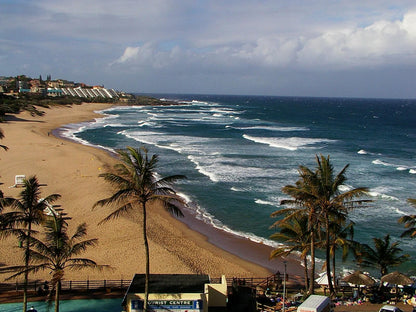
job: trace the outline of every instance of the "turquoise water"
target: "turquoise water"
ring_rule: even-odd
[[[166,98],[177,100],[182,105],[151,107],[115,107],[105,111],[107,117],[91,122],[68,126],[64,131],[65,135],[84,144],[99,146],[112,150],[129,146],[138,147],[145,144],[151,154],[158,154],[160,158],[160,175],[183,174],[189,178],[177,185],[178,190],[188,199],[193,214],[198,218],[215,227],[250,239],[268,244],[274,244],[268,238],[273,232],[269,227],[275,221],[269,217],[272,212],[281,208],[280,201],[288,197],[280,191],[286,184],[294,184],[298,177],[297,167],[302,164],[314,169],[316,154],[330,155],[336,171],[349,164],[345,189],[364,186],[370,188],[370,199],[375,201],[370,207],[353,210],[350,215],[355,224],[355,239],[363,243],[372,244],[372,238],[391,234],[392,240],[400,240],[402,249],[413,257],[404,269],[415,274],[416,240],[399,239],[404,227],[397,223],[398,218],[406,214],[412,214],[416,211],[405,201],[410,197],[416,198],[416,100],[301,98],[289,97],[241,96],[160,95]],[[353,263],[344,263],[347,268]]]
[[[121,297],[116,299],[97,299],[75,300],[64,300],[60,301],[60,312],[118,312],[122,311],[121,303],[122,303]],[[39,312],[54,311],[54,303],[50,304],[43,302],[28,302],[28,308],[33,307]],[[10,303],[8,304],[0,304],[0,312],[22,312],[22,303]]]

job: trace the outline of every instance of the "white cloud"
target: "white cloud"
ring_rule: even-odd
[[[107,78],[106,84],[112,84],[117,74],[152,77],[155,82],[163,81],[167,84],[173,84],[178,74],[183,74],[184,80],[190,76],[188,85],[195,85],[195,76],[212,79],[212,86],[219,86],[218,81],[225,81],[220,86],[226,90],[226,79],[233,85],[245,89],[257,83],[264,91],[270,80],[279,81],[279,85],[289,86],[289,76],[296,77],[291,80],[297,87],[307,72],[312,77],[316,74],[354,77],[354,73],[385,72],[386,77],[401,77],[395,69],[405,69],[407,77],[414,73],[416,64],[416,9],[414,0],[376,0],[369,1],[355,0],[342,1],[320,0],[231,0],[227,1],[161,0],[148,1],[142,0],[98,0],[61,2],[52,0],[20,0],[0,4],[0,36],[4,43],[0,49],[0,68],[12,75],[23,61],[30,64],[34,73],[53,67],[61,73],[88,75],[90,80]],[[10,52],[19,50],[19,54]],[[107,72],[98,72],[97,68]]]
[[[362,68],[370,66],[384,66],[390,64],[407,64],[416,62],[416,11],[405,14],[402,20],[390,21],[383,20],[377,21],[365,27],[346,28],[326,31],[313,36],[306,37],[302,34],[292,37],[284,35],[273,35],[261,37],[251,42],[232,42],[196,50],[191,47],[184,49],[176,47],[166,51],[160,50],[156,44],[147,43],[137,47],[127,47],[117,63],[146,64],[158,68],[176,67],[186,63],[191,63],[201,68],[209,66],[216,66],[220,71],[227,67],[234,68],[238,66],[246,67],[247,65],[278,68],[289,68],[289,67],[310,69],[314,68],[320,70]]]
[[[117,63],[123,63],[134,60],[135,59],[138,57],[140,51],[140,47],[127,47],[121,57],[114,62]]]

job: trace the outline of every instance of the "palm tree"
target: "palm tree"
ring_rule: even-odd
[[[24,181],[23,189],[20,193],[20,199],[8,198],[4,199],[4,202],[14,210],[10,212],[3,214],[3,218],[4,226],[9,229],[14,229],[14,233],[18,235],[19,239],[24,245],[24,266],[26,269],[24,272],[24,283],[23,306],[23,311],[26,312],[27,308],[27,289],[29,268],[30,260],[31,262],[30,251],[31,243],[33,234],[37,232],[33,230],[33,225],[39,225],[45,218],[44,210],[52,203],[61,196],[58,194],[52,194],[44,198],[41,198],[41,185],[35,175]]]
[[[314,173],[304,166],[299,166],[298,172],[300,177],[295,185],[287,185],[282,188],[282,192],[292,197],[293,199],[282,200],[280,204],[283,205],[289,205],[291,207],[278,210],[272,213],[270,217],[277,217],[284,216],[279,223],[284,224],[291,219],[298,218],[306,214],[308,218],[308,225],[307,225],[310,243],[311,271],[310,269],[309,287],[308,294],[314,294],[315,264],[315,254],[318,219],[318,213],[316,203],[312,200],[310,188],[309,177]]]
[[[403,216],[398,219],[398,222],[404,224],[406,229],[402,234],[401,237],[409,237],[413,238],[416,237],[416,216],[414,213],[413,215],[409,215]],[[409,198],[408,201],[412,206],[416,208],[416,199]]]
[[[308,263],[307,258],[310,248],[310,240],[308,228],[308,219],[307,215],[303,215],[298,218],[294,218],[284,223],[279,220],[272,225],[272,227],[278,227],[280,231],[275,233],[270,236],[271,239],[279,242],[283,242],[285,246],[278,247],[271,252],[270,258],[283,257],[287,256],[293,252],[297,251],[301,253],[300,257],[303,261],[304,266],[305,282],[305,288],[307,292],[309,288],[308,273]]]
[[[0,131],[0,139],[3,139],[4,138],[4,134],[1,128]],[[4,195],[2,191],[0,189],[0,201],[3,199]],[[8,147],[4,145],[0,145],[0,148],[2,148],[7,151],[8,149]],[[0,214],[1,213],[3,209],[3,204],[4,203],[0,202]],[[4,183],[0,183],[1,186]],[[1,219],[0,221],[0,227],[1,225]],[[1,232],[0,234],[1,236]]]
[[[410,256],[406,254],[401,254],[402,250],[399,246],[399,242],[397,241],[391,243],[390,235],[388,234],[383,238],[373,238],[374,248],[373,248],[366,244],[362,244],[361,248],[358,252],[355,257],[358,264],[365,267],[371,267],[378,268],[382,277],[388,273],[388,268],[393,266],[397,266],[403,263],[408,260]]]
[[[85,223],[79,225],[73,235],[69,238],[68,231],[68,225],[67,220],[71,219],[61,214],[52,212],[52,216],[48,217],[44,223],[44,228],[45,240],[42,241],[33,237],[31,239],[31,248],[29,252],[32,259],[41,264],[33,264],[28,267],[24,266],[7,267],[6,270],[11,271],[17,271],[17,273],[9,277],[10,279],[29,272],[35,273],[44,270],[49,270],[52,274],[52,284],[55,290],[55,312],[59,312],[59,302],[61,283],[64,277],[65,270],[70,269],[96,268],[101,269],[107,266],[97,265],[95,261],[85,258],[77,257],[89,247],[97,245],[98,239],[81,240],[87,235],[87,227]]]
[[[332,259],[332,275],[335,279],[336,273],[336,254],[338,249],[342,249],[342,261],[346,260],[349,253],[350,249],[354,250],[356,243],[353,239],[354,231],[354,222],[350,221],[348,225],[344,227],[344,225],[337,222],[331,222],[330,227],[330,255]]]
[[[334,169],[330,161],[330,157],[316,156],[317,166],[315,172],[304,166],[299,166],[299,173],[300,177],[295,186],[290,185],[283,187],[282,191],[295,199],[282,201],[282,204],[288,204],[295,207],[280,210],[276,215],[286,215],[285,220],[289,219],[301,213],[307,213],[309,216],[309,225],[311,241],[311,255],[312,259],[311,282],[314,280],[315,248],[315,244],[316,232],[318,228],[322,228],[326,234],[325,243],[326,265],[326,270],[330,294],[334,296],[334,291],[331,277],[330,258],[331,260],[330,231],[331,219],[343,224],[348,216],[348,210],[356,206],[360,206],[365,202],[369,202],[369,200],[352,200],[355,198],[365,195],[368,190],[367,188],[357,188],[349,190],[343,193],[340,192],[340,188],[347,181],[345,173],[349,165],[346,165],[339,173],[335,175]],[[309,293],[313,293],[313,283],[311,283]]]
[[[149,160],[147,148],[141,146],[140,150],[132,147],[127,147],[127,150],[122,150],[118,151],[122,163],[118,163],[114,167],[116,173],[108,172],[99,175],[116,187],[116,192],[110,197],[97,201],[93,207],[99,206],[112,205],[117,208],[99,223],[108,221],[135,210],[140,209],[143,218],[142,223],[142,230],[145,250],[146,264],[144,309],[147,310],[149,277],[150,268],[149,249],[147,235],[147,204],[151,202],[157,202],[162,203],[165,209],[177,216],[183,216],[180,206],[186,204],[176,193],[171,187],[174,182],[185,177],[181,175],[176,175],[158,179],[155,171],[158,161],[158,155],[153,155]]]
[[[3,139],[4,138],[4,134],[1,128],[0,131],[0,139]],[[1,148],[7,151],[8,149],[8,147],[4,145],[0,145],[0,149]]]

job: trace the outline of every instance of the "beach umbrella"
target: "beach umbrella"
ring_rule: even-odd
[[[315,281],[316,283],[321,286],[327,286],[328,284],[328,278],[326,273],[321,274],[316,280],[315,278]]]
[[[411,278],[397,271],[384,275],[381,279],[381,282],[385,283],[386,282],[390,284],[399,285],[406,285],[413,284],[414,282]]]
[[[348,275],[342,279],[343,281],[356,285],[360,285],[371,286],[375,284],[375,280],[370,276],[360,271],[356,271],[349,275]]]

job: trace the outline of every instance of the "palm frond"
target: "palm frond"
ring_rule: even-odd
[[[111,213],[106,217],[98,223],[99,225],[111,220],[115,219],[127,213],[133,209],[133,205],[130,203],[128,203],[120,207]]]
[[[410,204],[416,208],[416,199],[411,198],[407,198],[409,199],[407,200]]]
[[[83,237],[87,234],[87,226],[85,222],[79,225],[78,226],[74,234],[72,235],[71,240],[74,240],[79,239]]]
[[[73,244],[71,250],[70,248],[70,253],[73,255],[77,255],[85,251],[86,251],[87,248],[91,246],[96,246],[98,243],[98,239],[88,239],[90,240],[86,240]]]

